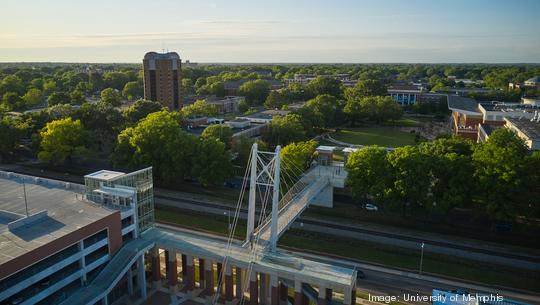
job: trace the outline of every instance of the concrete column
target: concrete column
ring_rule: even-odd
[[[146,277],[144,263],[144,255],[140,255],[137,260],[138,276],[138,281],[141,294],[141,298],[145,301],[147,297],[146,282]]]
[[[86,285],[87,278],[86,267],[85,259],[85,255],[81,255],[81,257],[79,260],[79,266],[82,271],[83,271],[81,278],[81,283],[83,286]],[[82,240],[81,240],[78,245],[78,249],[81,253],[84,249],[84,244]]]
[[[270,277],[270,285],[271,303],[269,304],[274,305],[279,305],[280,303],[278,278],[277,275],[273,274],[271,274]]]
[[[285,305],[288,300],[288,288],[282,281],[279,286],[279,297],[281,302],[280,303]]]
[[[303,283],[295,279],[294,296],[294,305],[302,305],[303,303],[302,284]]]
[[[199,286],[200,288],[204,288],[205,280],[205,261],[203,258],[199,258]]]
[[[280,304],[287,304],[289,293],[289,287],[282,282],[280,282],[279,285],[279,296]]]
[[[326,288],[321,286],[319,287],[318,300],[318,305],[326,305],[327,300],[326,293]]]
[[[353,287],[352,291],[351,292],[351,300],[350,304],[352,305],[356,305],[356,287]]]
[[[252,270],[251,272],[250,279],[250,285],[249,289],[250,293],[250,298],[249,305],[258,305],[258,283],[257,272]]]
[[[332,301],[333,290],[330,288],[326,288],[326,298],[329,303]]]
[[[268,297],[269,295],[268,290],[269,282],[268,275],[266,274],[261,273],[259,274],[260,282],[260,287],[259,294],[260,304],[263,305],[267,305],[268,303]]]
[[[193,290],[195,287],[194,283],[195,281],[195,272],[193,262],[193,257],[191,256],[187,256],[186,254],[186,290],[189,291]]]
[[[108,299],[108,295],[105,295],[102,300],[102,305],[107,305],[109,304]]]
[[[205,295],[209,296],[214,294],[214,278],[213,265],[212,261],[208,261],[206,262],[205,263],[205,282],[206,280],[205,287]]]
[[[229,262],[225,266],[225,279],[224,277],[225,285],[225,300],[231,302],[233,299],[233,283],[232,268]]]
[[[224,293],[224,284],[223,269],[223,265],[221,262],[217,262],[219,263],[216,263],[216,267],[217,273],[216,271],[217,276],[216,281],[216,288],[220,295],[223,295]],[[218,286],[219,284],[219,288]]]
[[[131,266],[130,266],[127,271],[127,284],[128,294],[129,296],[133,296],[133,275],[132,271]]]
[[[168,260],[167,267],[167,275],[169,286],[170,288],[174,288],[178,284],[177,265],[177,261],[176,252],[172,251],[170,251],[167,256]]]
[[[243,295],[242,284],[242,270],[240,267],[236,267],[236,295],[235,295],[237,299],[241,299],[242,295]]]
[[[186,260],[187,260],[186,255],[181,254],[183,255],[181,255],[182,265],[182,277],[184,282],[185,282],[185,278],[187,273],[186,274],[187,269]]]
[[[156,287],[160,284],[161,279],[160,264],[159,250],[157,247],[153,247],[151,251],[151,269],[153,286]]]
[[[168,278],[169,272],[169,263],[168,265],[170,255],[172,254],[169,250],[165,250],[164,253],[165,269],[165,273]]]
[[[353,296],[352,298],[353,291],[354,290],[350,288],[346,288],[344,291],[344,299],[343,304],[345,305],[349,305],[353,304],[352,302]]]

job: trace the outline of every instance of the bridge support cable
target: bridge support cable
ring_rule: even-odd
[[[239,218],[239,216],[243,201],[248,180],[247,177],[249,173],[249,169],[250,168],[246,167],[242,184],[240,191],[240,193],[235,210],[232,223],[230,226],[228,234],[226,253],[222,261],[222,267],[226,268],[230,254],[232,243],[233,242]],[[214,296],[213,305],[219,300],[215,297],[220,295],[220,290],[222,286],[223,276],[224,272],[221,272],[218,281],[217,292]],[[250,162],[252,157],[251,154],[248,158],[248,165]]]

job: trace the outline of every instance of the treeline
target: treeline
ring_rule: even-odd
[[[373,146],[351,153],[346,165],[349,175],[347,183],[350,187],[355,198],[362,200],[369,198],[386,209],[400,212],[404,214],[445,214],[456,208],[462,208],[476,211],[495,220],[516,221],[518,216],[527,219],[534,219],[540,217],[540,151],[530,155],[523,141],[508,129],[503,128],[495,130],[485,143],[476,143],[457,137],[440,138],[432,142],[426,142],[416,146],[406,146],[387,153],[383,148]]]
[[[103,72],[92,70],[87,71],[81,67],[76,68],[69,66],[45,67],[38,68],[7,68],[0,71],[0,111],[16,111],[62,104],[80,105],[86,102],[89,97],[98,97],[104,89],[114,90],[126,99],[133,100],[143,95],[142,77],[138,67],[125,67],[120,70],[115,70]]]

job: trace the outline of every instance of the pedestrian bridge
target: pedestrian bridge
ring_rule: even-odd
[[[297,257],[287,252],[281,251],[270,253],[258,250],[254,256],[252,251],[237,242],[230,244],[226,240],[199,233],[159,225],[144,232],[136,239],[126,243],[85,289],[78,290],[61,304],[94,304],[100,301],[107,305],[107,295],[120,283],[127,281],[128,292],[131,296],[137,291],[144,300],[147,296],[147,288],[166,287],[178,302],[182,298],[191,299],[196,298],[206,300],[205,304],[215,304],[220,300],[214,296],[222,294],[226,302],[242,301],[249,296],[249,304],[277,304],[277,298],[284,300],[287,287],[295,289],[295,304],[301,305],[307,296],[303,292],[306,285],[317,287],[320,295],[324,295],[324,299],[328,299],[328,292],[334,291],[344,295],[344,304],[353,304],[356,275],[356,270],[331,265]],[[145,271],[146,259],[150,260],[150,273]],[[151,279],[148,287],[147,273]],[[218,277],[213,277],[216,269]]]

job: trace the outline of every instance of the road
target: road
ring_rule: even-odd
[[[356,268],[363,271],[365,275],[365,279],[359,279],[357,283],[357,288],[359,291],[373,295],[397,296],[403,298],[404,294],[415,295],[425,295],[429,296],[434,288],[442,290],[465,290],[471,293],[498,294],[508,298],[534,304],[540,304],[540,294],[534,295],[526,293],[514,291],[496,289],[469,283],[455,281],[429,276],[414,274],[395,269],[360,262],[350,259],[337,258],[329,256],[311,253],[306,251],[287,247],[280,247],[279,251],[287,251],[302,257],[320,262],[352,268]],[[156,226],[173,230],[177,230],[193,234],[202,235],[213,238],[227,240],[226,236],[160,223]],[[421,302],[410,302],[413,304],[430,304]]]
[[[405,248],[418,250],[421,242],[425,242],[425,251],[486,262],[540,271],[540,256],[517,252],[513,249],[505,248],[504,245],[496,246],[490,244],[452,240],[444,237],[422,236],[417,236],[410,234],[398,233],[362,225],[348,225],[301,216],[292,227],[315,232],[330,234]],[[195,194],[189,194],[156,188],[155,193],[155,201],[157,205],[168,206],[205,213],[221,215],[235,212],[232,205],[207,199]],[[18,165],[3,165],[2,167],[7,170],[77,183],[82,183],[82,177],[47,171],[43,172],[39,170]],[[247,209],[240,209],[240,217],[246,218]]]
[[[508,252],[497,249],[488,249],[481,247],[475,247],[465,244],[451,243],[441,240],[431,240],[400,234],[378,231],[367,229],[357,226],[338,224],[334,222],[304,217],[301,216],[293,225],[293,228],[345,237],[362,240],[410,249],[419,249],[420,243],[425,242],[425,251],[475,260],[540,271],[540,257],[524,254]],[[231,205],[195,200],[185,199],[155,194],[155,201],[156,205],[168,206],[177,208],[218,215],[223,215],[234,214],[234,209]],[[239,215],[242,218],[247,218],[247,209],[241,209]]]

